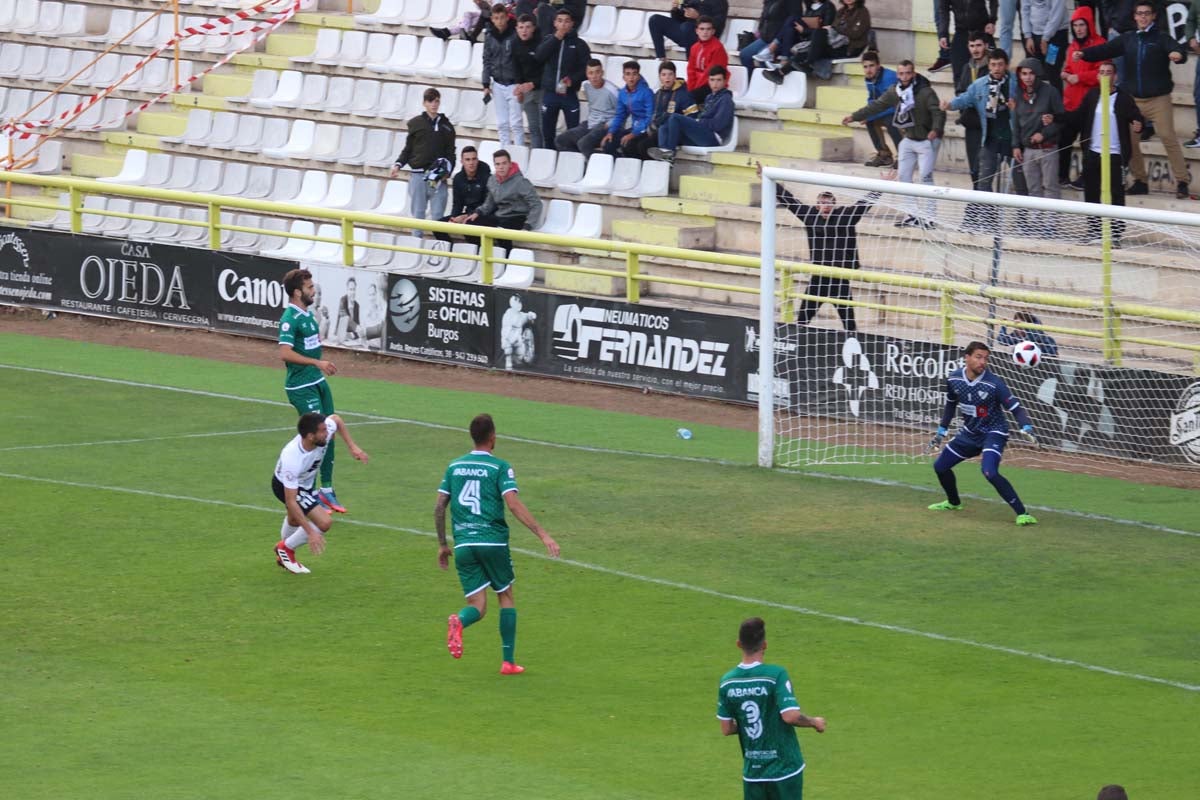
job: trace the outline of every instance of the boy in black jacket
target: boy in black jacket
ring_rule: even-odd
[[[578,93],[586,77],[586,65],[591,56],[589,47],[574,31],[575,21],[570,11],[563,8],[554,16],[554,33],[546,38],[537,48],[535,56],[542,65],[541,87],[542,91],[541,120],[543,143],[548,146],[555,141],[559,111],[563,114],[568,130],[579,125],[580,103]]]

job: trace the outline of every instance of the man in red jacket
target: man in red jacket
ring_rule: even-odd
[[[1059,134],[1059,181],[1061,187],[1081,191],[1085,188],[1081,169],[1080,177],[1071,182],[1070,171],[1073,144],[1081,135],[1086,139],[1087,131],[1083,125],[1090,124],[1090,120],[1081,120],[1079,112],[1080,106],[1089,90],[1097,86],[1100,62],[1089,62],[1075,59],[1073,54],[1086,48],[1105,43],[1106,39],[1096,32],[1092,8],[1080,6],[1073,13],[1070,25],[1070,42],[1061,75],[1063,88],[1062,97],[1065,115]]]
[[[703,16],[698,19],[695,30],[698,40],[689,50],[686,79],[688,90],[697,105],[702,105],[710,91],[708,79],[710,69],[715,66],[728,67],[728,54],[725,47],[715,35],[715,23],[711,17]]]

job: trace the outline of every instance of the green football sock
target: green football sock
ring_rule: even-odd
[[[515,608],[501,608],[499,625],[502,642],[503,661],[514,663],[514,657],[517,620],[517,612]]]
[[[480,620],[481,616],[480,612],[473,606],[466,606],[460,611],[458,615],[464,628],[468,627]]]

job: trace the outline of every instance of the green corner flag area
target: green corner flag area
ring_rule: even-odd
[[[7,798],[346,798],[679,799],[742,797],[742,752],[717,719],[717,683],[739,662],[738,627],[749,616],[766,619],[767,662],[785,667],[802,713],[826,719],[826,731],[798,728],[806,797],[824,800],[1093,797],[1102,784],[1121,783],[1135,800],[1200,797],[1200,502],[1195,491],[1057,472],[1007,469],[1041,524],[1021,529],[975,467],[959,470],[965,509],[951,515],[926,511],[941,496],[930,465],[838,468],[836,474],[756,469],[754,433],[667,419],[339,376],[332,379],[338,411],[371,461],[360,464],[339,450],[336,493],[351,513],[335,517],[322,555],[302,551],[310,575],[291,575],[274,564],[284,510],[270,486],[279,451],[296,435],[297,415],[282,391],[282,369],[0,333],[0,403],[8,424],[0,454],[6,509],[0,531],[3,612],[0,616],[0,796]],[[445,466],[473,448],[466,426],[481,412],[496,419],[496,456],[513,466],[523,502],[562,548],[557,560],[509,513],[520,625],[515,648],[525,674],[502,677],[498,605],[464,632],[461,660],[446,653],[446,619],[464,605],[455,570],[440,571],[433,513]]]

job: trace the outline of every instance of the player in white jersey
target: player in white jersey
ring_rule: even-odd
[[[317,412],[308,412],[300,417],[297,426],[298,433],[281,451],[272,480],[272,492],[285,505],[286,515],[282,525],[280,541],[274,546],[277,564],[293,574],[305,574],[311,571],[295,559],[295,549],[307,543],[315,555],[323,552],[325,544],[323,533],[331,526],[332,518],[318,498],[315,486],[317,474],[332,436],[337,435],[342,438],[353,458],[365,463],[369,457],[352,439],[343,420],[335,414],[327,416]]]

